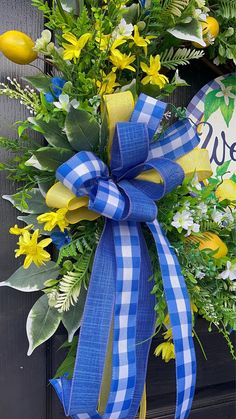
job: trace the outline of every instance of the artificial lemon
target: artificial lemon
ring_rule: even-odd
[[[224,242],[221,240],[219,236],[214,233],[206,231],[201,234],[201,235],[197,236],[193,236],[193,235],[189,236],[187,240],[194,243],[198,243],[199,245],[199,250],[203,250],[209,249],[213,251],[219,250],[212,256],[217,259],[226,256],[228,252],[228,249]]]
[[[216,190],[215,194],[219,201],[222,201],[226,199],[230,201],[236,201],[236,183],[233,181],[229,179],[225,179],[218,187]]]
[[[34,44],[33,40],[29,36],[22,32],[13,30],[12,31],[8,31],[0,35],[0,50],[6,58],[15,63],[24,65],[33,62],[37,57],[37,53],[33,50]]]
[[[206,47],[210,45],[209,36],[209,34],[212,38],[216,38],[218,36],[219,32],[219,24],[217,20],[213,17],[209,16],[206,19],[206,21],[201,23],[202,27],[203,37],[204,42],[206,43]],[[195,42],[193,42],[192,45],[197,48],[204,48],[203,46]]]

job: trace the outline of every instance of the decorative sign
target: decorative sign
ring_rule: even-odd
[[[215,171],[216,167],[223,164],[225,161],[232,160],[229,168],[231,175],[236,172],[236,78],[234,74],[228,74],[223,76],[218,77],[204,86],[193,98],[187,108],[189,117],[195,124],[200,124],[198,129],[201,140],[200,146],[209,150],[210,158],[213,171]]]

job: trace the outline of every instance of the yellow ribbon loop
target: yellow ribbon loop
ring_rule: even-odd
[[[46,195],[46,203],[48,207],[60,209],[58,208],[67,208],[68,210],[66,216],[66,220],[71,224],[75,224],[83,220],[87,220],[92,221],[98,218],[100,215],[97,213],[88,209],[88,197],[84,196],[80,197],[76,197],[73,193],[60,182],[57,182],[50,188]]]

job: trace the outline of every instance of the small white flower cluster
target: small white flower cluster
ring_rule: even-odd
[[[186,209],[185,210],[179,211],[174,215],[173,220],[170,225],[174,226],[180,233],[182,230],[186,230],[187,233],[185,235],[186,237],[193,233],[198,233],[200,230],[200,224],[194,222],[192,210]]]
[[[215,208],[217,207],[215,205],[214,208],[212,212],[211,211],[211,216],[212,220],[220,226],[229,226],[235,223],[236,214],[236,210],[232,208],[232,210],[230,207],[226,207],[224,211],[221,211]]]
[[[39,105],[39,99],[37,94],[34,89],[27,85],[23,88],[19,83],[16,78],[12,78],[8,75],[7,80],[10,84],[0,83],[0,94],[3,94],[9,97],[9,98],[19,100],[19,103],[27,108],[32,115],[36,113]]]
[[[231,261],[227,261],[226,268],[219,276],[219,278],[221,278],[225,280],[227,279],[232,280],[230,281],[236,280],[236,263],[232,263]]]
[[[34,49],[36,52],[40,52],[44,54],[45,55],[51,55],[52,52],[55,48],[55,46],[53,42],[51,42],[52,35],[50,31],[46,29],[47,30],[43,30],[41,34],[41,37],[36,40],[35,43]]]

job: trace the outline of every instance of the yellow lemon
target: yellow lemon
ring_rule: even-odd
[[[223,180],[222,184],[220,184],[216,190],[215,194],[219,201],[225,200],[226,199],[232,201],[236,201],[236,183],[233,181],[229,179],[224,179],[226,180]]]
[[[33,62],[37,57],[37,52],[33,51],[34,43],[30,37],[24,33],[19,31],[11,30],[13,31],[8,31],[0,35],[0,50],[4,55],[6,57],[11,61],[15,63],[24,65]]]
[[[201,23],[202,27],[203,35],[203,40],[205,41],[206,45],[206,47],[210,45],[208,34],[212,36],[211,37],[215,38],[218,36],[219,32],[219,24],[217,20],[213,17],[209,16],[206,19],[206,21]],[[197,48],[204,48],[204,47],[196,42],[193,42],[192,45]]]
[[[221,240],[219,236],[214,233],[206,231],[201,234],[201,236],[188,236],[187,241],[200,244],[199,245],[199,249],[202,250],[210,249],[214,251],[219,250],[212,256],[217,259],[226,256],[228,252],[228,249],[224,242]]]

